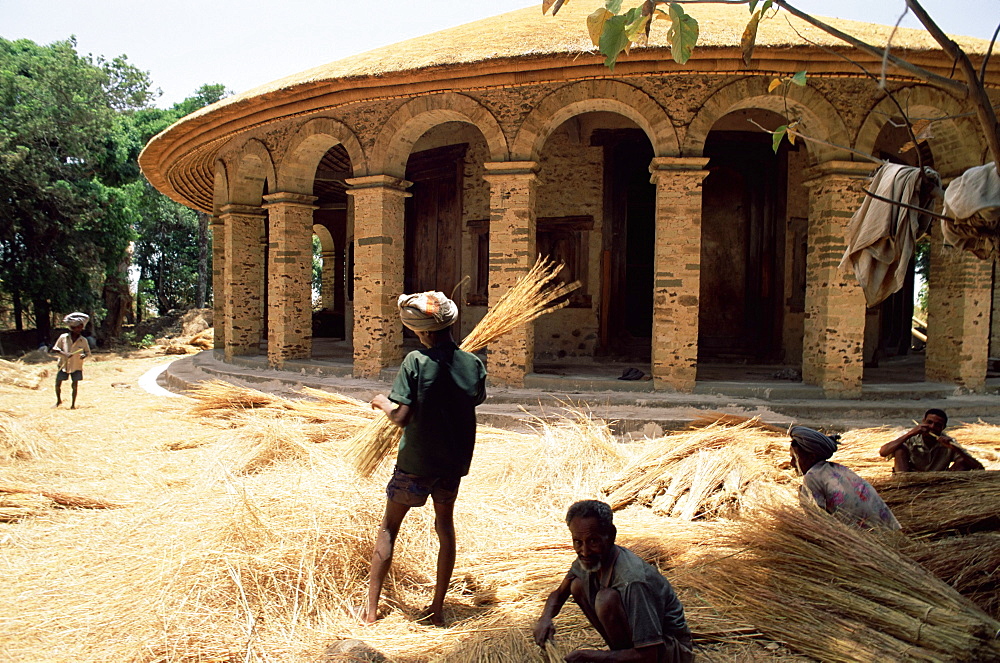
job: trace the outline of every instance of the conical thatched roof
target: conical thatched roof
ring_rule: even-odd
[[[218,151],[209,147],[241,130],[314,109],[380,97],[400,94],[402,85],[420,92],[481,86],[486,78],[497,78],[492,84],[561,80],[610,75],[586,31],[586,16],[604,1],[574,0],[563,7],[557,16],[542,15],[537,0],[529,7],[423,36],[312,68],[243,92],[191,114],[150,141],[140,158],[141,167],[155,186],[177,200],[207,209],[211,189],[204,184],[206,153]],[[749,16],[746,5],[697,4],[687,9],[699,21],[700,37],[693,58],[683,67],[672,62],[667,49],[667,21],[654,21],[648,47],[632,49],[631,55],[622,57],[614,74],[665,72],[793,72],[819,62],[818,72],[857,76],[857,68],[830,52],[831,48],[869,62],[873,58],[859,55],[834,37],[783,12],[761,24],[753,68],[748,68],[741,62],[739,44]],[[913,61],[940,74],[949,75],[951,63],[925,31],[900,28],[892,37],[893,51],[905,51]],[[879,47],[886,44],[893,32],[892,27],[838,19],[823,19],[838,28]],[[985,40],[957,37],[955,41],[971,55],[986,53],[989,44]],[[178,162],[194,152],[201,152],[200,165],[177,169]]]

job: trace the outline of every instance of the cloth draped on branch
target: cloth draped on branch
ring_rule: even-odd
[[[941,223],[943,238],[946,243],[959,249],[969,251],[979,258],[986,260],[995,256],[1000,244],[1000,178],[994,162],[969,169],[949,184],[944,196],[945,214],[951,218]]]
[[[841,272],[853,271],[863,289],[868,307],[873,307],[903,287],[907,274],[909,262],[915,250],[916,241],[929,225],[929,220],[913,210],[867,196],[855,212],[847,228],[847,246],[839,267]],[[934,170],[894,164],[883,164],[873,175],[869,190],[881,197],[920,207],[920,181],[922,176],[939,183],[940,179]]]

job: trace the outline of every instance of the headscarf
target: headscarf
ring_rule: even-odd
[[[820,460],[825,460],[831,457],[836,450],[838,445],[839,436],[830,437],[810,428],[802,426],[794,426],[789,430],[789,434],[795,443],[805,451],[810,454],[815,456]]]
[[[88,323],[89,317],[87,314],[79,312],[75,312],[65,316],[63,319],[63,323],[69,327],[84,326]]]
[[[430,291],[410,295],[404,294],[399,296],[397,303],[403,325],[414,331],[436,331],[447,328],[454,323],[458,315],[458,309],[455,303],[441,292],[435,291]]]

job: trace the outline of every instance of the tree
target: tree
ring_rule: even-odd
[[[0,39],[0,254],[0,287],[11,294],[19,326],[27,304],[31,305],[40,342],[50,341],[49,315],[52,310],[94,310],[98,304],[96,292],[109,265],[120,265],[130,240],[126,215],[110,213],[116,198],[99,181],[106,170],[106,138],[112,131],[117,113],[144,105],[150,98],[148,75],[129,64],[124,56],[107,61],[77,54],[73,38],[43,47],[28,40],[11,41]]]

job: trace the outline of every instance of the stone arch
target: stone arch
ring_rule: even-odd
[[[929,140],[935,168],[944,178],[956,176],[968,168],[982,163],[982,132],[975,117],[953,117],[967,113],[968,109],[952,96],[941,90],[926,85],[913,85],[894,92],[894,96],[912,119],[921,118],[950,117],[935,123],[932,128],[933,137]],[[867,153],[871,153],[882,128],[890,118],[899,116],[898,107],[886,96],[870,110],[861,125],[854,143],[857,150]]]
[[[311,195],[317,167],[328,150],[338,144],[343,145],[351,159],[351,166],[355,177],[366,175],[368,171],[366,159],[361,144],[353,132],[345,124],[330,118],[323,117],[307,120],[291,138],[278,166],[278,190]]]
[[[220,159],[215,162],[213,188],[213,214],[217,216],[220,212],[222,206],[226,205],[230,201],[229,190],[229,183],[226,165],[224,161]]]
[[[319,238],[322,249],[325,252],[331,252],[335,250],[335,245],[333,237],[329,229],[325,226],[321,224],[314,224],[312,227],[312,233]]]
[[[417,97],[403,104],[389,119],[381,130],[371,151],[370,171],[401,178],[405,175],[406,163],[415,142],[429,129],[444,122],[455,121],[464,122],[476,126],[483,135],[490,151],[490,158],[495,161],[507,160],[507,141],[499,124],[491,112],[477,101],[463,94],[449,92],[439,94]]]
[[[229,183],[229,203],[253,206],[261,206],[265,183],[269,192],[277,191],[274,163],[269,151],[263,143],[256,139],[250,139],[233,154]]]
[[[850,135],[842,118],[833,105],[820,93],[808,85],[803,87],[789,85],[786,96],[768,92],[769,78],[761,76],[740,79],[718,90],[705,100],[687,129],[681,150],[684,156],[700,156],[703,152],[706,139],[714,124],[725,115],[736,110],[755,108],[773,111],[783,114],[786,106],[798,116],[802,133],[845,148],[851,146]],[[816,161],[826,161],[836,159],[850,159],[849,153],[844,149],[804,141],[810,153]]]
[[[541,149],[548,136],[564,122],[573,116],[588,112],[605,111],[624,116],[636,123],[646,134],[653,146],[654,156],[676,156],[678,152],[678,141],[676,130],[665,111],[654,99],[638,88],[616,80],[600,79],[583,81],[566,85],[546,96],[522,123],[512,144],[511,159],[515,161],[537,161]]]

